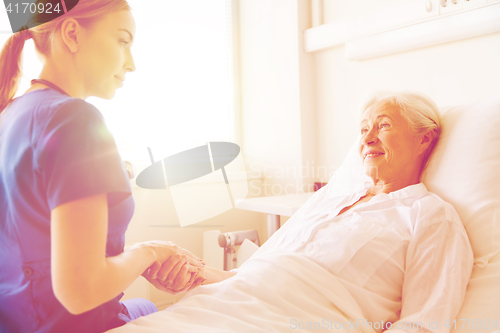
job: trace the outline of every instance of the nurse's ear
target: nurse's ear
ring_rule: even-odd
[[[83,36],[85,32],[83,28],[76,20],[72,18],[67,18],[62,24],[60,30],[58,30],[58,37],[60,37],[63,44],[68,51],[72,53],[76,53],[80,49]]]

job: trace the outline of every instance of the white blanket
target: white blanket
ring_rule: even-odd
[[[374,333],[364,318],[356,302],[337,278],[322,267],[306,258],[291,252],[276,249],[259,256],[254,256],[241,267],[237,275],[219,283],[198,287],[187,294],[181,301],[165,310],[143,317],[110,331],[116,333],[127,332],[288,332],[292,330],[305,331],[325,331]]]

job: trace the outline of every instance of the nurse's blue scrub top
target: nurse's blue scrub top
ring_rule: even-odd
[[[134,212],[134,204],[127,172],[118,152],[113,138],[106,126],[100,111],[84,100],[67,96],[49,88],[29,92],[13,100],[0,115],[0,332],[100,332],[117,325],[116,318],[122,307],[119,300],[123,294],[96,308],[80,315],[71,315],[54,296],[51,283],[50,258],[50,214],[52,209],[64,203],[101,193],[107,193],[109,209],[107,247],[107,256],[114,256],[123,252],[125,231]]]

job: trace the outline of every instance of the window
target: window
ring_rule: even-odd
[[[236,142],[233,67],[233,36],[231,0],[157,0],[151,1],[129,0],[136,23],[136,35],[132,51],[136,67],[136,72],[127,73],[123,88],[118,89],[113,100],[104,100],[93,97],[86,99],[102,111],[109,128],[114,136],[123,159],[138,163],[150,163],[147,147],[151,147],[156,160],[187,149],[205,144],[210,141],[227,141]],[[18,95],[28,89],[30,79],[37,77],[42,67],[36,59],[33,43],[30,39],[25,45],[23,77]],[[9,34],[0,34],[2,44]]]

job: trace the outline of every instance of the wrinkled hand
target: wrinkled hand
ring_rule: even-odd
[[[175,254],[162,264],[157,261],[144,272],[143,276],[158,289],[174,295],[180,293],[185,292],[194,288],[201,284],[205,279],[205,272],[203,266],[201,265],[197,267],[191,264],[188,256],[184,254]]]
[[[199,270],[198,274],[196,278],[192,284],[188,289],[188,291],[193,289],[197,287],[207,280],[207,274],[205,268],[206,267],[200,267]]]

